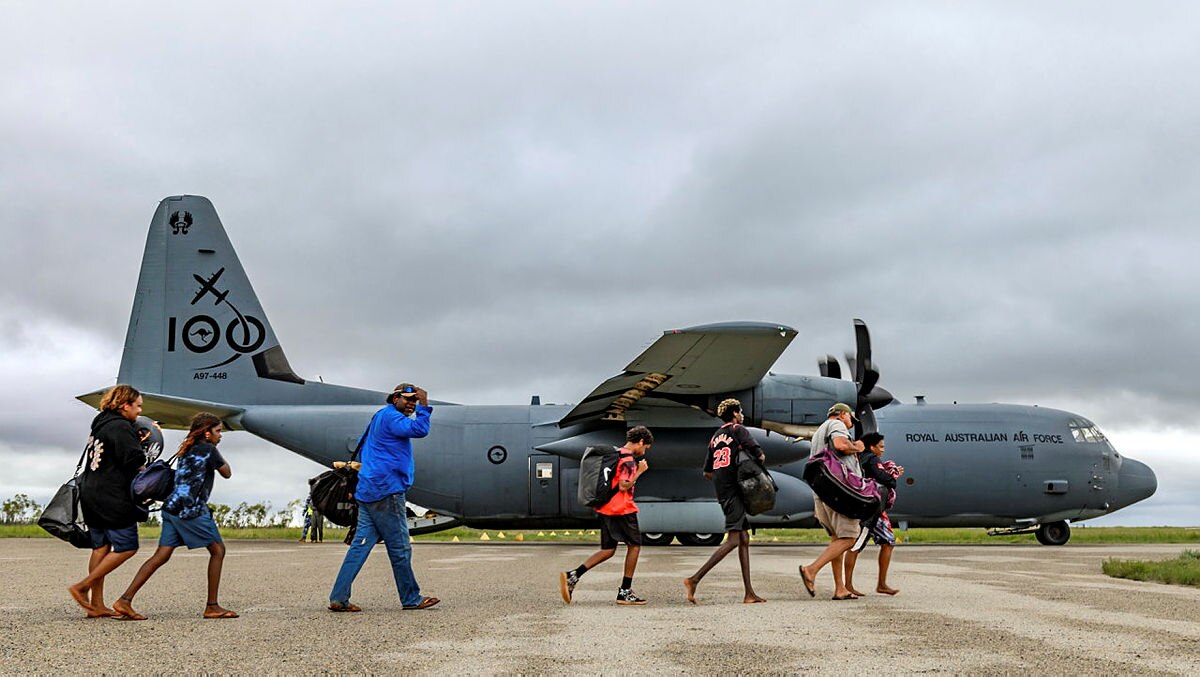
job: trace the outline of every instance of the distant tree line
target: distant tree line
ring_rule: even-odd
[[[31,524],[36,522],[43,510],[43,506],[34,501],[25,494],[19,493],[0,504],[0,515],[4,524]]]
[[[289,527],[304,505],[304,499],[293,499],[284,508],[273,512],[271,502],[250,504],[243,501],[236,506],[214,503],[208,504],[215,520],[222,528]],[[40,516],[44,507],[23,493],[14,496],[0,503],[0,521],[5,524],[34,524]],[[161,523],[157,512],[152,512],[147,524],[156,525]]]

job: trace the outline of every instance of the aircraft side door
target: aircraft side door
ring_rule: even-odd
[[[560,496],[559,457],[551,454],[531,454],[528,456],[529,470],[529,515],[535,516],[558,515],[560,510]]]

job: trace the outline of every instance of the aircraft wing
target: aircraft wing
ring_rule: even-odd
[[[796,330],[783,325],[745,322],[705,325],[668,331],[627,366],[623,373],[606,380],[558,422],[561,427],[597,420],[624,420],[624,412],[644,397],[659,395],[701,395],[731,392],[755,387],[797,334]]]

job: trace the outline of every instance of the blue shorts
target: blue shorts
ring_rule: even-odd
[[[139,547],[139,541],[136,523],[130,526],[114,529],[104,529],[89,527],[88,533],[91,539],[92,548],[97,549],[107,545],[111,547],[111,552],[118,552],[137,551]]]
[[[177,547],[185,545],[190,549],[202,548],[222,541],[211,513],[206,510],[203,514],[191,519],[183,519],[165,512],[161,512],[163,524],[158,546],[163,547]]]

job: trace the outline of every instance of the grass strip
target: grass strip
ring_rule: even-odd
[[[1200,587],[1200,551],[1186,550],[1174,559],[1157,561],[1108,559],[1102,565],[1103,572],[1108,576],[1141,581],[1152,581],[1170,584]]]

